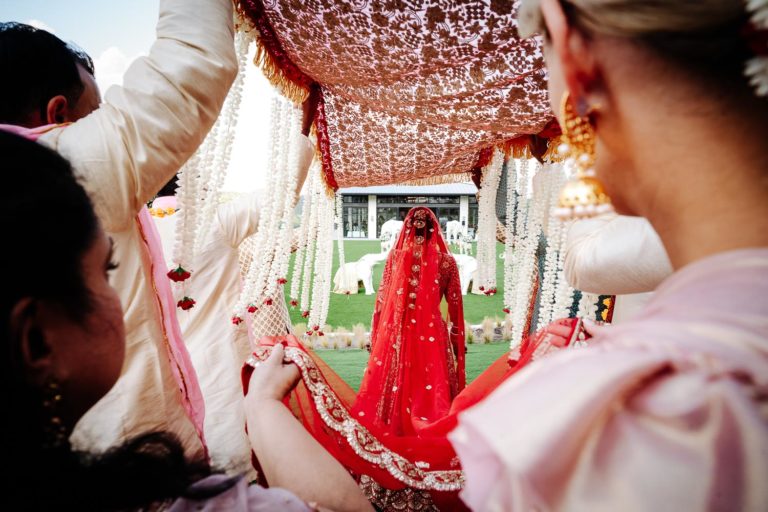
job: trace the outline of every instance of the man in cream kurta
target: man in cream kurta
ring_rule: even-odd
[[[39,142],[52,148],[70,161],[90,196],[104,228],[114,240],[115,258],[120,267],[112,274],[112,283],[120,295],[124,310],[127,342],[123,373],[113,389],[84,416],[75,429],[72,440],[76,448],[97,451],[105,450],[130,436],[153,430],[166,430],[177,434],[188,451],[198,450],[200,446],[195,430],[182,405],[179,387],[172,374],[171,365],[179,363],[169,359],[161,317],[152,285],[150,259],[144,247],[136,218],[141,207],[173,176],[200,144],[217,117],[237,69],[233,40],[232,0],[161,0],[156,40],[148,56],[137,59],[126,72],[122,87],[112,87],[107,91],[104,103],[94,112],[70,125],[55,129],[39,138]]]

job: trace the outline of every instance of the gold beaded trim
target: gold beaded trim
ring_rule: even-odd
[[[415,489],[447,492],[461,490],[464,482],[463,470],[449,470],[425,471],[420,467],[429,467],[428,463],[421,461],[413,462],[385,447],[368,430],[352,417],[330,388],[312,359],[300,349],[287,347],[284,355],[299,367],[302,379],[314,401],[316,409],[326,425],[341,435],[358,456],[386,471],[394,478]],[[246,363],[251,366],[267,359],[272,348],[258,347]]]

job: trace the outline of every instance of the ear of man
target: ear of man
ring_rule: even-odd
[[[69,101],[64,95],[57,95],[50,99],[46,107],[46,124],[61,124],[70,121],[70,115],[71,117]]]

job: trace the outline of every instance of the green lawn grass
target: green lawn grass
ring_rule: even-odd
[[[341,378],[357,391],[361,381],[363,373],[368,361],[369,355],[367,351],[356,349],[346,350],[320,350],[316,352]],[[492,363],[508,351],[509,346],[507,342],[480,344],[467,344],[466,368],[467,384],[473,380]]]
[[[354,324],[361,323],[369,328],[375,300],[375,295],[365,295],[362,286],[358,295],[349,295],[331,294],[327,323],[335,328],[340,327],[351,329]],[[497,287],[498,293],[494,296],[468,294],[464,296],[464,319],[472,324],[478,324],[486,317],[503,317],[503,260],[497,257]],[[365,241],[346,240],[344,244],[345,260],[349,262],[356,261],[365,254],[380,252],[380,243],[376,241]],[[378,290],[385,262],[381,262],[374,267],[373,281],[374,289]],[[297,308],[290,311],[292,323],[296,324],[306,322],[301,316],[301,312]],[[339,267],[338,258],[337,244],[334,243],[333,265],[331,279]],[[504,245],[497,243],[497,255],[503,254]],[[473,255],[476,255],[476,244],[474,244]],[[290,281],[286,286],[286,290],[290,290]],[[293,265],[293,256],[291,262],[291,269]]]

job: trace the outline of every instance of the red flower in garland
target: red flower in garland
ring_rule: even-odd
[[[324,336],[324,333],[321,331],[319,331],[318,334],[318,336]]]
[[[264,300],[264,304],[268,305],[266,306],[271,306],[273,303],[273,299],[271,298],[267,298]]]
[[[313,332],[311,331],[306,331],[305,335],[306,334],[308,336],[312,336]]]
[[[295,299],[291,299],[290,304],[291,307],[297,307],[298,305],[298,301]]]
[[[167,275],[172,281],[177,282],[181,282],[188,279],[192,274],[179,265],[178,267],[169,271]]]
[[[177,307],[181,308],[183,310],[188,310],[192,308],[196,303],[196,301],[191,298],[185,295],[182,299],[177,302]]]
[[[313,328],[314,331],[319,331],[320,327],[317,325],[316,324]]]
[[[508,308],[504,308],[503,311],[505,314],[509,314],[510,313],[510,309]]]
[[[485,290],[484,286],[480,286],[479,289],[480,291],[484,291]]]
[[[301,315],[303,318],[307,318],[310,314],[310,312],[308,311],[303,311]]]
[[[282,277],[280,278],[278,278],[277,281],[278,285],[283,285],[287,283],[287,279],[286,279]]]
[[[255,313],[257,310],[258,312],[258,307],[253,304],[250,304],[247,309],[248,312],[251,313]]]
[[[234,325],[238,325],[242,323],[244,321],[240,316],[234,315],[231,320]]]

